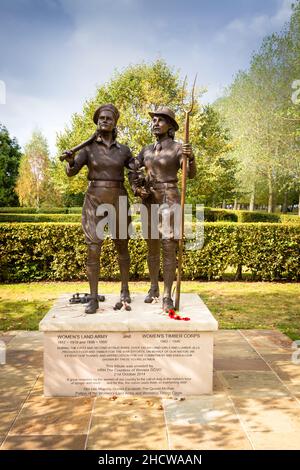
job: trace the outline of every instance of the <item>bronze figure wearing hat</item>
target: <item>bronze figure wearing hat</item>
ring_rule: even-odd
[[[135,167],[135,161],[128,147],[117,142],[116,138],[117,134],[116,126],[119,116],[119,110],[112,104],[104,104],[96,110],[93,119],[97,126],[97,130],[75,157],[72,151],[66,151],[62,157],[67,160],[66,174],[71,177],[77,174],[85,164],[88,168],[88,175],[89,185],[85,196],[82,214],[82,225],[87,245],[87,274],[90,287],[90,300],[85,311],[90,314],[95,313],[98,307],[98,285],[100,266],[100,254],[102,242],[97,233],[97,224],[103,219],[104,215],[97,215],[97,208],[103,204],[111,204],[116,210],[116,235],[114,243],[118,253],[118,259],[121,277],[121,289],[120,302],[131,303],[128,285],[130,259],[128,249],[128,218],[126,230],[127,236],[119,237],[120,229],[119,206],[120,196],[128,196],[124,186],[124,167],[132,171]]]
[[[148,236],[147,240],[148,248],[148,255],[147,259],[151,285],[145,300],[146,303],[150,303],[159,296],[159,289],[160,249],[162,245],[163,261],[163,271],[164,289],[162,303],[163,309],[167,311],[174,307],[172,297],[172,287],[176,273],[176,255],[178,240],[175,236],[174,217],[173,208],[175,204],[180,205],[180,195],[177,185],[177,174],[181,166],[183,154],[188,157],[188,177],[193,178],[196,174],[196,165],[190,144],[180,144],[174,140],[175,133],[179,128],[174,112],[166,106],[162,106],[149,113],[152,118],[151,130],[156,139],[155,143],[144,147],[138,156],[138,168],[145,168],[146,179],[152,181],[151,190],[141,187],[134,187],[135,193],[141,197],[148,210]],[[170,224],[170,231],[167,238],[163,232],[161,219],[158,220],[158,227],[159,237],[155,238],[151,235],[151,225],[153,221],[151,215],[151,205],[163,206],[169,210]]]

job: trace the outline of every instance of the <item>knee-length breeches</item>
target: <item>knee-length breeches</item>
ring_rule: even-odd
[[[163,188],[154,190],[152,194],[148,197],[144,203],[147,209],[147,213],[144,217],[144,224],[143,231],[148,239],[153,239],[178,240],[180,235],[181,212],[180,207],[180,194],[177,187],[167,188],[168,189]],[[147,227],[145,227],[145,222],[147,222]]]
[[[129,206],[127,193],[124,187],[94,187],[90,186],[85,196],[82,213],[82,225],[85,236],[85,240],[87,244],[101,244],[107,233],[103,230],[108,221],[109,230],[116,244],[120,240],[128,240],[128,228],[130,221],[130,217],[128,213]]]

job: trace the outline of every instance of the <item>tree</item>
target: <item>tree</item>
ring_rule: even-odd
[[[51,180],[51,164],[48,149],[48,145],[46,140],[40,131],[36,130],[32,133],[31,139],[25,147],[24,155],[22,156],[19,175],[17,180],[16,189],[21,205],[26,206],[32,206],[40,209],[41,204],[50,205],[54,202],[57,203],[57,198]]]
[[[238,173],[237,163],[232,154],[232,147],[231,138],[227,129],[224,128],[219,113],[212,106],[206,105],[201,112],[192,119],[191,131],[192,141],[194,148],[198,149],[200,156],[197,162],[198,167],[197,172],[197,178],[189,182],[187,196],[190,201],[195,200],[213,206],[221,204],[224,201],[233,202],[238,194],[237,172]]]
[[[177,72],[172,69],[161,59],[149,64],[144,63],[127,67],[123,72],[116,72],[110,81],[98,89],[94,98],[86,102],[82,113],[73,115],[70,127],[65,129],[58,137],[57,144],[60,152],[71,147],[88,138],[96,130],[92,120],[94,111],[100,103],[112,102],[119,108],[121,117],[118,123],[118,140],[130,147],[134,155],[138,154],[142,147],[152,142],[150,127],[149,111],[160,105],[167,105],[174,109],[181,130],[176,134],[177,141],[183,138],[183,127],[184,114],[181,109],[182,89],[183,84]],[[188,197],[199,200],[200,196],[217,192],[220,187],[224,188],[228,182],[226,164],[232,165],[225,157],[225,150],[224,137],[221,131],[216,130],[214,136],[210,137],[209,133],[214,131],[213,124],[207,126],[205,141],[211,140],[210,146],[214,148],[214,160],[207,158],[205,165],[206,173],[210,179],[210,183],[202,187],[191,182],[193,189],[189,189]],[[205,130],[204,122],[218,120],[212,109],[208,108],[203,111],[200,100],[202,93],[201,89],[197,94],[191,124],[190,136],[200,168],[203,150],[200,146],[204,143],[200,136]],[[87,188],[86,173],[82,172],[75,178],[67,178],[63,165],[57,159],[55,174],[55,184],[57,188],[67,201],[71,201],[83,194]],[[230,194],[233,189],[219,190],[224,192],[220,198]],[[216,156],[220,150],[220,159]]]
[[[0,206],[14,206],[18,205],[18,197],[15,191],[15,187],[21,156],[20,148],[15,138],[11,138],[6,128],[0,124]]]
[[[234,139],[235,147],[235,154],[241,165],[240,180],[242,191],[250,196],[250,209],[254,208],[258,188],[264,186],[268,188],[267,200],[269,212],[274,210],[276,194],[288,201],[288,192],[292,193],[297,187],[300,193],[299,180],[300,155],[298,141],[300,116],[299,109],[291,101],[292,90],[291,86],[296,77],[300,76],[299,57],[300,33],[300,1],[293,6],[291,20],[280,34],[273,34],[265,38],[259,51],[253,55],[249,70],[238,73],[223,99],[216,104],[227,124]]]
[[[155,105],[166,104],[178,110],[180,98],[181,84],[177,73],[173,72],[161,59],[151,64],[144,63],[127,67],[124,71],[115,73],[110,81],[97,89],[95,97],[85,102],[82,113],[72,115],[71,127],[66,127],[64,131],[58,135],[57,144],[60,153],[65,149],[69,148],[88,138],[96,130],[92,119],[95,109],[101,104],[107,102],[114,103],[120,111],[120,118],[118,122],[118,140],[130,147],[135,156],[143,146],[148,144],[152,141],[148,111],[153,109]],[[85,191],[87,186],[86,171],[82,171],[76,178],[68,178],[65,173],[64,165],[57,159],[54,174],[55,186],[66,201],[77,200]]]

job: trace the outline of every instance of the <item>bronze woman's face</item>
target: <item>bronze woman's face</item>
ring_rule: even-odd
[[[167,134],[169,129],[172,127],[167,118],[161,115],[157,115],[153,116],[152,121],[151,128],[154,135],[158,137],[162,136]]]
[[[100,130],[101,131],[110,132],[114,129],[116,125],[115,120],[113,115],[110,111],[106,110],[104,110],[100,112],[98,120],[98,127]]]

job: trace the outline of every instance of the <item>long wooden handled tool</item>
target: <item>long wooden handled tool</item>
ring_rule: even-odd
[[[176,289],[175,306],[175,310],[179,310],[180,302],[181,279],[182,275],[182,265],[184,242],[184,211],[186,192],[187,170],[187,157],[183,153],[182,158],[182,178],[181,201],[181,217],[180,234],[178,252],[178,261],[177,272]],[[185,115],[184,141],[185,145],[189,143],[189,118],[194,106],[194,97],[195,85],[197,76],[196,74],[194,81],[192,91],[191,104],[189,108],[184,108],[184,92],[186,81],[186,77],[184,81],[182,97],[182,103]]]
[[[94,133],[94,134],[85,141],[69,150],[67,150],[59,157],[60,161],[63,161],[67,159],[69,157],[67,156],[73,155],[80,150],[86,146],[90,144],[94,141],[97,136],[97,132]]]

